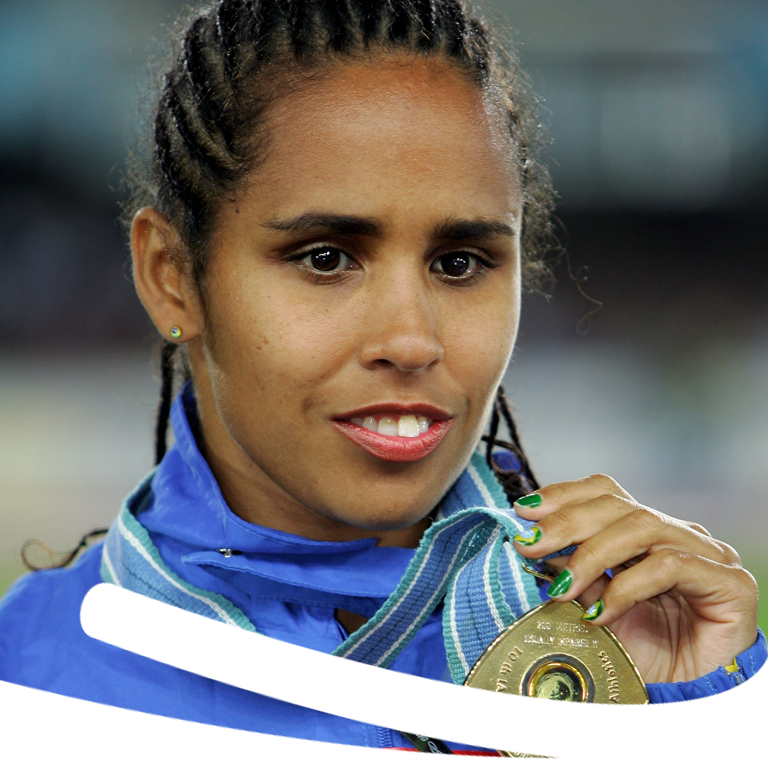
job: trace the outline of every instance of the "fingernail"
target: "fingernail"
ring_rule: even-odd
[[[540,494],[532,493],[517,499],[514,503],[514,505],[522,508],[532,508],[540,506],[542,502],[542,498]]]
[[[599,597],[598,600],[589,607],[584,614],[582,618],[586,621],[592,621],[601,615],[604,609],[604,605],[601,599]]]
[[[567,593],[573,582],[573,574],[567,567],[557,576],[547,591],[547,594],[552,598],[559,597]]]
[[[512,539],[517,543],[526,546],[530,546],[538,542],[542,536],[542,532],[537,526],[522,531]]]

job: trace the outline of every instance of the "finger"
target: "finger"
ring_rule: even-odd
[[[543,487],[515,501],[514,506],[519,515],[528,519],[537,520],[562,508],[587,501],[605,494],[615,494],[633,502],[630,495],[613,479],[603,474],[594,474],[582,479],[551,484]]]
[[[757,589],[753,577],[742,568],[722,565],[706,558],[668,548],[649,556],[644,560],[613,578],[602,593],[603,612],[591,622],[601,625],[610,625],[639,603],[672,591],[679,593],[694,613],[714,623],[726,623],[750,629],[756,613],[752,612]],[[745,636],[745,650],[753,643],[754,635]]]
[[[579,544],[608,527],[624,516],[638,509],[637,503],[615,494],[603,494],[587,502],[552,512],[539,520],[535,526],[513,538],[514,544],[520,553],[527,558],[533,559],[543,557],[573,544]]]
[[[586,609],[600,598],[605,588],[611,580],[611,575],[604,574],[587,588],[584,592],[577,597],[577,601]],[[551,577],[550,586],[552,581],[565,568],[570,557],[566,556],[548,559],[545,565],[545,573]]]
[[[610,575],[604,574],[584,590],[576,599],[585,609],[585,613],[589,610],[592,605],[601,600],[607,587],[612,579]]]
[[[680,520],[694,530],[705,535],[712,536],[704,527],[697,523],[691,522],[692,521]]]
[[[676,521],[647,508],[636,508],[586,540],[580,541],[580,545],[568,562],[567,573],[555,581],[549,596],[567,602],[581,594],[609,568],[613,568],[657,552],[669,549],[705,558],[720,564],[729,565],[730,556],[723,548],[724,544],[701,534],[684,523]],[[576,508],[567,512],[577,512]]]

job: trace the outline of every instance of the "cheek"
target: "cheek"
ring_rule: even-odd
[[[446,330],[446,358],[451,357],[450,361],[455,371],[460,372],[470,381],[476,381],[478,393],[487,391],[487,385],[497,383],[506,367],[513,349],[519,324],[519,300],[513,289],[502,288],[496,297],[486,298],[464,311],[462,319],[451,319]]]
[[[240,284],[238,297],[228,299],[220,321],[229,332],[229,340],[220,340],[221,344],[229,343],[228,356],[221,359],[229,365],[226,369],[237,377],[239,384],[258,387],[261,392],[273,396],[270,400],[278,402],[293,396],[299,390],[317,385],[325,376],[332,374],[348,353],[351,338],[349,334],[349,320],[343,319],[331,309],[321,307],[304,297],[297,297],[292,288],[271,287],[261,277],[258,284]]]

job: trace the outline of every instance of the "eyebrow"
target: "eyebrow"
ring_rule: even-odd
[[[318,230],[326,231],[338,234],[369,236],[382,235],[383,225],[376,219],[351,215],[345,215],[310,212],[295,217],[283,220],[272,220],[265,222],[262,226],[278,231],[292,233],[306,233]],[[438,224],[433,230],[433,239],[462,240],[487,240],[499,236],[512,237],[516,236],[516,230],[510,225],[500,221],[479,219],[470,220],[458,219],[448,219]]]
[[[372,236],[382,234],[382,225],[374,219],[348,215],[342,215],[310,212],[285,220],[271,220],[263,224],[263,226],[279,231],[294,233],[305,233],[317,230],[323,230],[339,234]]]
[[[515,229],[508,224],[493,220],[472,220],[450,219],[438,225],[433,232],[435,239],[462,240],[466,239],[477,240],[487,240],[499,236],[514,237],[516,233]]]

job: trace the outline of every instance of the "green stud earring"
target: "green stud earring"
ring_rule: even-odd
[[[181,328],[177,326],[174,326],[170,328],[170,336],[174,339],[178,339],[182,336],[182,332]]]

